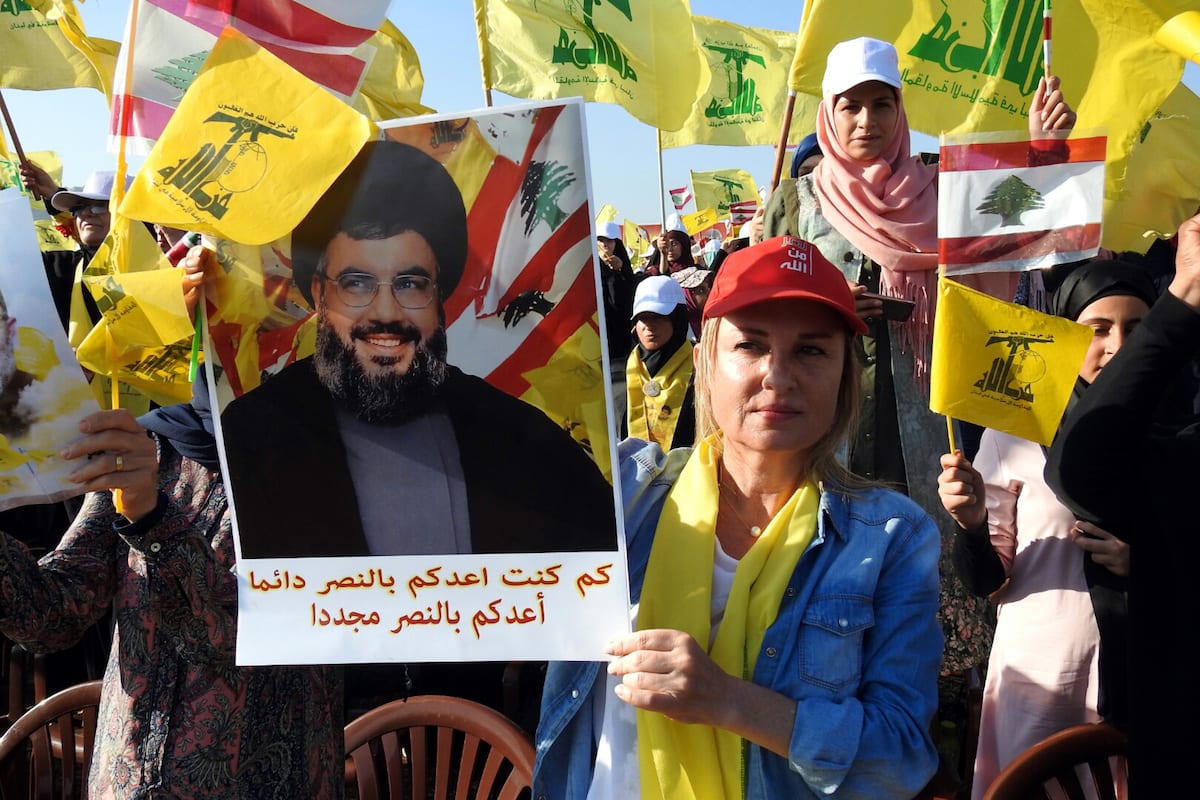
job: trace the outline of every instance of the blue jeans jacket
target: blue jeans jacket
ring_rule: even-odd
[[[766,630],[752,680],[798,702],[787,759],[750,743],[746,766],[746,798],[910,798],[924,786],[935,771],[938,758],[928,729],[937,704],[937,678],[943,643],[937,616],[939,536],[933,522],[916,504],[898,493],[875,488],[851,496],[826,483],[822,487],[817,535],[800,560],[784,594],[775,622]],[[593,706],[588,696],[604,669],[599,662],[557,662],[550,665],[544,686],[534,779],[534,798],[581,800],[587,795],[595,754]],[[660,509],[691,451],[682,448],[664,455],[656,445],[628,439],[619,448],[632,601],[638,602]]]

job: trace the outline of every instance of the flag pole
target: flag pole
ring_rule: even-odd
[[[949,448],[949,452],[953,453],[957,452],[957,448],[953,426],[953,417],[946,415],[946,420]],[[937,291],[940,293],[941,286],[946,276],[945,269],[945,265],[939,263],[938,272],[938,282]]]
[[[17,134],[4,98],[2,92],[0,92],[0,108],[4,121],[18,158],[19,163],[24,166],[28,164],[28,162]],[[30,193],[35,200],[43,200],[35,187],[30,189]]]
[[[770,182],[770,192],[773,193],[779,182],[779,177],[782,171],[784,159],[797,92],[789,88],[781,129],[780,137],[777,145],[775,159]]]
[[[1051,67],[1051,35],[1052,19],[1051,0],[1043,0],[1043,55],[1044,63],[1043,68],[1044,76],[1048,79],[1052,76]]]
[[[657,147],[658,174],[660,205],[660,214],[661,232],[665,234],[666,228],[666,216],[665,207],[662,202],[662,198],[666,196],[663,165],[662,148],[661,130],[656,127]]]
[[[490,62],[490,48],[487,37],[486,14],[486,0],[474,0],[474,16],[477,32],[477,40],[479,44],[480,63],[484,93],[485,105],[489,108],[493,106],[492,89],[490,82],[491,67]]]

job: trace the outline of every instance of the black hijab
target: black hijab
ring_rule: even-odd
[[[201,369],[193,385],[193,396],[190,403],[178,404],[155,409],[137,419],[144,428],[165,438],[180,454],[214,470],[219,469],[219,460],[212,420],[211,407],[205,372]]]
[[[661,347],[654,351],[648,351],[638,341],[637,348],[639,357],[646,367],[648,374],[652,377],[656,376],[669,359],[676,353],[686,340],[689,322],[687,309],[685,305],[681,304],[675,307],[668,317],[672,325],[672,334],[668,341]]]

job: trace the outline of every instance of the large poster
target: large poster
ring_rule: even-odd
[[[57,453],[78,434],[81,418],[99,409],[65,336],[48,286],[29,203],[17,189],[0,189],[0,254],[5,268],[0,269],[0,510],[33,503],[54,502],[83,492],[68,477],[78,464],[62,460]]]
[[[239,557],[239,664],[600,658],[606,639],[628,629],[627,584],[611,479],[613,456],[609,428],[581,103],[569,101],[384,123],[382,139],[369,142],[286,240],[265,248],[219,245],[224,274],[208,297],[209,342],[223,463],[230,488]]]

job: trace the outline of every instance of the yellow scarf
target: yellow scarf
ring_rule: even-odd
[[[715,531],[719,497],[718,464],[710,437],[699,443],[667,497],[655,533],[638,612],[638,629],[669,628],[689,633],[728,674],[750,680],[765,632],[777,615],[780,600],[800,557],[815,535],[820,492],[812,475],[781,508],[737,566],[732,588],[717,635],[710,648],[710,613]],[[744,796],[743,740],[733,733],[705,726],[676,723],[661,714],[637,710],[638,750],[643,800],[735,800]]]
[[[652,379],[640,357],[636,348],[631,352],[627,362],[626,375],[628,419],[628,436],[657,443],[665,450],[670,449],[672,440],[693,371],[692,344],[685,341]],[[656,394],[646,392],[647,385],[653,382],[657,389]]]

